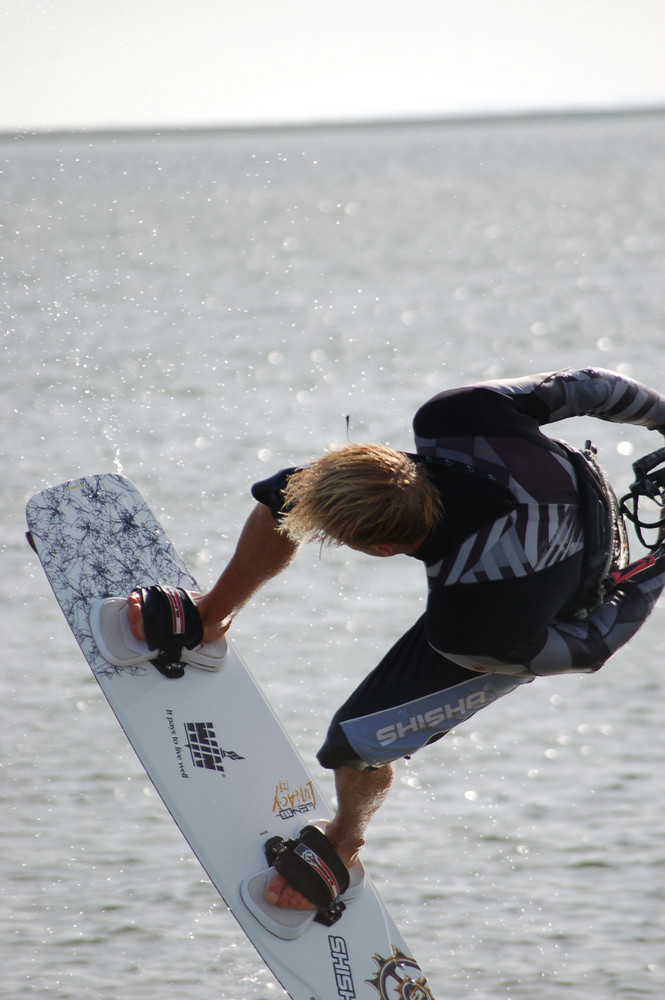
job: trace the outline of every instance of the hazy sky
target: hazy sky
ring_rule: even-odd
[[[324,0],[43,0],[4,0],[0,5],[0,130],[288,122],[546,109],[665,105],[665,0]]]

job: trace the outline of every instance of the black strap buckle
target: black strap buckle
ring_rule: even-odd
[[[339,920],[346,908],[345,904],[341,899],[337,899],[330,904],[326,909],[319,909],[314,919],[314,921],[327,927],[331,926]]]

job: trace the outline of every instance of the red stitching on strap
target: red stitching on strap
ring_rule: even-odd
[[[334,875],[330,869],[316,853],[310,848],[300,843],[295,849],[294,852],[313,868],[325,883],[333,899],[336,899],[339,894],[340,887]]]
[[[172,633],[177,636],[185,633],[185,617],[184,606],[180,595],[175,588],[165,588],[166,594],[169,600],[172,617]]]

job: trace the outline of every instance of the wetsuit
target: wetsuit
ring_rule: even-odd
[[[425,563],[429,591],[426,612],[396,644],[335,715],[318,759],[323,766],[375,767],[406,755],[435,740],[485,706],[538,675],[596,670],[635,634],[649,614],[665,584],[665,557],[632,581],[626,583],[588,613],[571,620],[569,610],[579,590],[584,565],[585,529],[577,471],[568,448],[542,433],[540,426],[572,416],[589,415],[616,422],[636,424],[665,434],[665,397],[633,380],[608,371],[588,369],[530,376],[518,380],[482,383],[438,394],[418,409],[413,424],[416,447],[415,461],[424,463],[442,498],[445,515],[413,557]],[[279,518],[281,487],[292,470],[286,470],[252,490]]]

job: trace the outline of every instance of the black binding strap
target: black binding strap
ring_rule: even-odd
[[[179,663],[183,648],[192,649],[201,643],[203,636],[203,627],[198,609],[189,595],[184,589],[160,585],[154,585],[146,588],[135,588],[141,600],[143,623],[146,640],[150,649],[158,650],[158,655],[150,661],[167,677],[181,677],[185,669]]]
[[[339,897],[349,887],[349,873],[326,836],[316,827],[309,825],[304,827],[297,838],[285,841],[279,837],[273,837],[265,845],[267,862],[293,887],[317,907],[317,921],[328,926],[338,920],[345,908]]]

